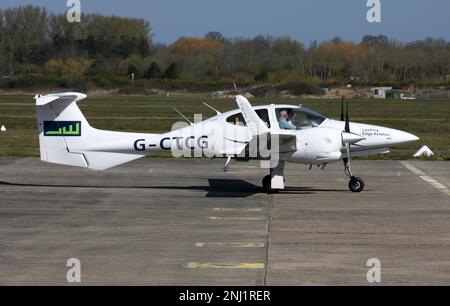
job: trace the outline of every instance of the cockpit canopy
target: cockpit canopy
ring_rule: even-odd
[[[275,110],[278,121],[279,127],[282,129],[301,129],[311,127],[316,127],[320,125],[326,118],[326,117],[319,113],[303,107],[299,108],[288,108],[282,107]]]
[[[327,118],[319,113],[304,107],[297,107],[281,106],[279,107],[269,107],[256,109],[255,111],[263,122],[270,128],[272,120],[272,125],[279,126],[280,129],[288,129],[292,130],[301,129],[320,126],[319,125]],[[241,112],[236,112],[226,118],[226,121],[231,124],[241,126],[247,126]],[[270,111],[272,115],[268,115]],[[276,122],[273,120],[276,119]]]

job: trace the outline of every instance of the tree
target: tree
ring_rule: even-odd
[[[170,79],[177,79],[178,77],[178,71],[177,66],[175,62],[172,62],[169,66],[164,72],[162,76],[163,78]]]
[[[222,49],[223,45],[222,43],[216,40],[211,39],[191,38],[181,38],[174,43],[170,48],[169,52],[172,54],[193,55],[208,54],[212,55],[218,52]]]
[[[159,66],[156,62],[152,62],[145,76],[145,77],[150,79],[155,78],[161,78],[162,76],[162,72]]]
[[[77,23],[68,23],[65,15],[56,15],[54,14],[50,16],[48,34],[52,44],[52,57],[62,58],[66,58],[80,56],[87,56],[89,52],[85,52],[87,46],[84,42],[86,34],[84,28]]]
[[[7,9],[2,12],[1,28],[3,33],[0,37],[0,48],[10,48],[7,52],[13,54],[13,64],[31,63],[32,64],[41,64],[45,62],[48,56],[47,48],[49,44],[48,35],[48,11],[44,8],[36,7],[29,5],[27,6]]]
[[[222,33],[221,33],[217,31],[209,31],[204,37],[205,39],[214,40],[224,43],[226,40]]]
[[[362,39],[362,43],[369,44],[367,45],[374,46],[383,46],[388,44],[389,40],[387,36],[383,35],[374,36],[372,35],[365,35]]]
[[[171,45],[153,44],[150,23],[146,20],[94,14],[84,14],[82,23],[68,23],[64,14],[50,14],[43,8],[30,5],[0,10],[0,74],[11,76],[49,73],[64,78],[68,76],[83,77],[89,74],[97,77],[120,76],[130,73],[148,78],[185,79],[195,81],[223,81],[238,80],[279,83],[304,81],[330,84],[343,83],[351,76],[369,83],[403,83],[414,82],[447,84],[450,71],[450,44],[447,40],[430,38],[406,43],[388,39],[386,35],[365,35],[359,43],[343,41],[339,36],[323,43],[313,42],[307,49],[301,43],[287,36],[278,37],[264,36],[245,38],[227,39],[220,32],[212,31],[200,38],[184,36]],[[170,63],[166,70],[161,69],[157,63]]]

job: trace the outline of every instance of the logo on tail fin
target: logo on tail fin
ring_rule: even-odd
[[[81,136],[81,121],[44,121],[44,136]]]

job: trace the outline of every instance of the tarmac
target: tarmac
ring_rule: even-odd
[[[354,161],[352,171],[366,181],[366,189],[361,193],[351,193],[347,188],[348,180],[340,163],[330,165],[324,170],[299,164],[286,164],[286,190],[276,194],[266,195],[259,184],[268,171],[260,168],[258,162],[231,162],[228,173],[223,172],[223,160],[191,159],[143,159],[101,172],[44,163],[37,158],[0,158],[0,285],[73,285],[66,280],[69,258],[80,259],[81,285],[379,285],[450,285],[450,163],[442,161]],[[379,261],[380,283],[368,283],[368,260],[374,258]]]

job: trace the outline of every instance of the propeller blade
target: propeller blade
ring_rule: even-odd
[[[340,121],[344,121],[344,96],[342,96],[341,99],[341,108]]]
[[[345,126],[345,132],[350,133],[349,117],[348,100],[346,103],[346,111]]]

